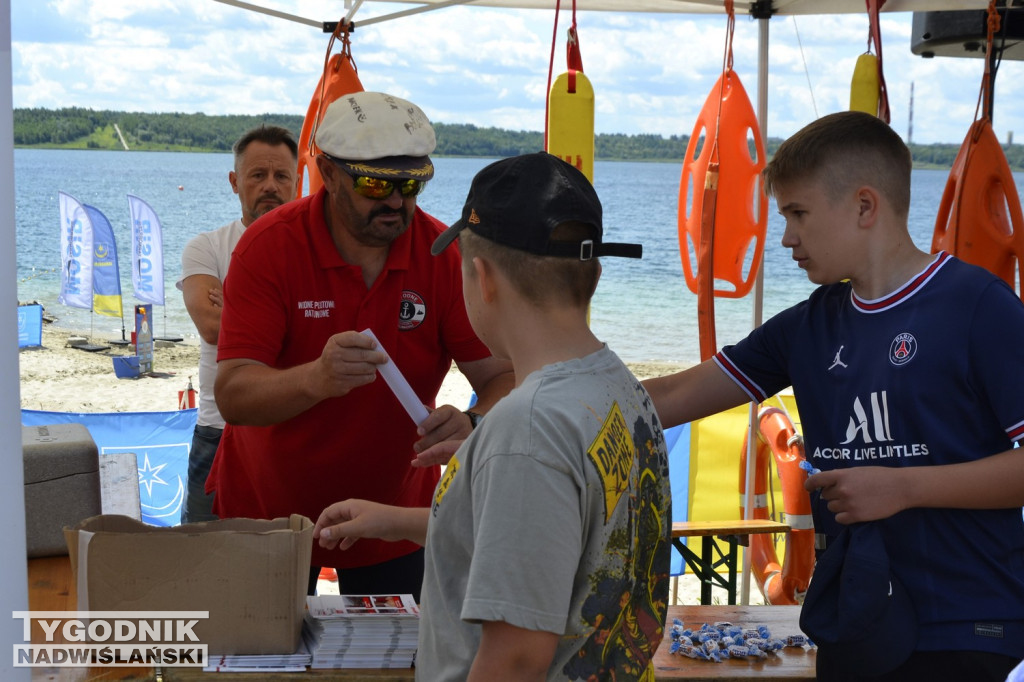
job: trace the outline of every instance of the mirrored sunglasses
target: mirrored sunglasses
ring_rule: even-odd
[[[425,186],[427,182],[416,179],[404,179],[396,181],[373,177],[353,175],[353,188],[355,192],[365,197],[377,200],[386,200],[397,189],[402,197],[409,197],[418,195]]]

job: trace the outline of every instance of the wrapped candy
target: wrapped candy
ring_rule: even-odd
[[[821,472],[821,470],[815,467],[808,461],[804,460],[798,463],[799,468],[803,470],[809,474],[807,475],[813,475]]]

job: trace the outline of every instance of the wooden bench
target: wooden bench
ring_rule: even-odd
[[[750,520],[675,522],[672,527],[672,542],[701,583],[701,605],[711,605],[711,590],[713,586],[724,588],[727,592],[729,605],[736,605],[738,562],[737,545],[749,546],[748,536],[752,534],[788,532],[791,526],[781,522],[754,519]],[[683,537],[702,537],[701,551],[699,555],[684,544]],[[728,552],[723,552],[714,541],[716,537],[728,542]],[[717,569],[723,566],[727,568],[727,577],[720,575]]]

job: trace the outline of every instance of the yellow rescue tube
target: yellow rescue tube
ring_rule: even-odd
[[[850,101],[850,111],[861,111],[877,117],[880,93],[878,73],[878,59],[874,54],[867,52],[858,57],[851,82]]]
[[[590,81],[582,71],[571,70],[558,76],[551,87],[548,111],[548,127],[547,152],[564,160],[582,172],[593,183],[595,153],[594,122],[594,92]]]

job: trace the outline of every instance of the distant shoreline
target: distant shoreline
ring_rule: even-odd
[[[276,125],[289,129],[298,139],[303,125],[303,116],[294,114],[224,115],[98,111],[77,107],[67,107],[62,109],[14,108],[14,144],[17,149],[77,149],[168,152],[230,153],[233,142],[247,130],[260,125]],[[434,121],[438,146],[432,155],[450,158],[502,158],[535,151],[544,147],[543,131],[518,130]],[[595,138],[595,158],[599,161],[622,161],[682,163],[688,154],[689,134],[627,133],[596,133]],[[917,168],[951,168],[962,144],[961,140],[951,143],[909,144]],[[1015,171],[1024,171],[1024,144],[1012,144],[1012,137],[1002,144],[1009,166]],[[766,157],[770,158],[783,139],[769,135],[764,141]]]
[[[207,149],[190,149],[180,150],[158,149],[133,149],[129,150],[117,149],[89,149],[81,147],[38,145],[15,145],[14,149],[26,149],[72,151],[92,151],[129,152],[194,153],[230,153],[221,150]],[[684,159],[642,159],[599,156],[594,160],[598,162],[627,163],[662,163],[681,164]],[[916,170],[950,170],[951,166],[932,163],[923,163],[915,162],[912,167]],[[435,158],[469,159],[496,158],[491,156],[459,155],[435,154],[430,155]],[[1011,165],[1011,172],[1024,172],[1024,167],[1015,167]]]

